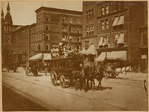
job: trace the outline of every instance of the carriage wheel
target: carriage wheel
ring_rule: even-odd
[[[51,80],[53,85],[56,86],[57,84],[57,76],[55,72],[51,72]]]
[[[60,84],[62,88],[65,88],[66,87],[66,83],[65,78],[62,74],[60,77]]]

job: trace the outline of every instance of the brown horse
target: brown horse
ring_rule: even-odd
[[[103,64],[99,66],[94,64],[95,65],[89,66],[89,65],[84,68],[85,76],[85,77],[87,80],[87,88],[89,88],[89,82],[91,82],[91,87],[93,91],[95,88],[95,83],[94,79],[97,79],[98,83],[98,90],[101,85],[101,82],[104,76],[104,74],[105,68]]]

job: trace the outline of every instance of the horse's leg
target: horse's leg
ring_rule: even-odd
[[[82,89],[83,84],[82,80],[81,75],[79,78],[80,88],[81,91]]]
[[[98,80],[98,90],[100,85],[101,87],[101,82],[102,81]]]
[[[93,91],[95,88],[95,82],[93,77],[91,80],[91,87]]]

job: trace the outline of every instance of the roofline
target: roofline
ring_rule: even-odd
[[[76,11],[64,9],[55,8],[45,7],[41,6],[43,7],[41,7],[34,11],[36,12],[36,13],[41,10],[42,10],[42,9],[46,11],[57,12],[69,13],[72,14],[83,15],[83,12],[81,11]]]

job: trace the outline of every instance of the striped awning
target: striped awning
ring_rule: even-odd
[[[124,43],[124,33],[121,33],[117,42],[118,44],[123,43]]]
[[[28,59],[31,61],[42,60],[43,57],[43,60],[50,60],[51,58],[51,54],[49,53],[45,53],[41,54],[43,53],[39,53],[35,55]]]
[[[124,15],[122,16],[120,16],[120,18],[117,24],[118,25],[124,24]]]
[[[113,25],[111,26],[116,26],[118,23],[119,17],[116,17],[114,20]]]
[[[118,59],[123,60],[127,60],[127,52],[125,51],[114,51],[112,52],[111,52],[109,56],[106,58],[109,59],[113,60]]]
[[[87,54],[85,48],[84,48],[78,53],[83,54]]]
[[[99,42],[98,45],[99,46],[103,46],[103,37],[101,37]]]
[[[95,50],[96,52],[95,47],[93,43],[86,51],[87,54],[90,54],[95,55]]]
[[[110,52],[102,52],[96,60],[98,62],[98,61],[104,61],[106,57],[106,55],[107,55],[107,57],[110,55]],[[107,54],[106,54],[107,53]]]

